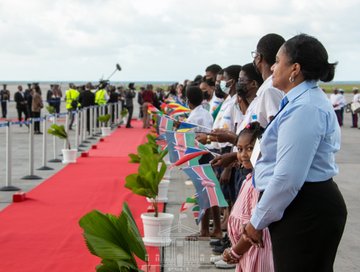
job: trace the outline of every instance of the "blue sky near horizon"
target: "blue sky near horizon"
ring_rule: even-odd
[[[359,70],[360,52],[358,48],[360,41],[357,18],[360,2],[356,0],[339,1],[335,0],[300,1],[290,0],[277,0],[269,1],[259,0],[245,1],[229,0],[225,1],[153,0],[55,0],[51,1],[37,0],[28,1],[12,0],[0,0],[0,24],[1,50],[0,81],[69,81],[73,80],[88,81],[96,81],[102,77],[107,78],[113,71],[117,62],[122,66],[122,71],[115,74],[111,80],[118,81],[181,81],[194,78],[198,74],[203,74],[206,66],[213,63],[217,63],[224,67],[233,64],[244,64],[252,61],[250,52],[254,50],[259,39],[267,33],[275,32],[287,39],[299,33],[306,33],[314,36],[322,42],[328,51],[330,62],[339,61],[335,81],[359,81]]]

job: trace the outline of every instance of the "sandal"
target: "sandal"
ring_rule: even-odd
[[[188,241],[210,241],[210,236],[203,236],[199,233],[194,233],[196,234],[189,235],[185,237],[185,240]]]

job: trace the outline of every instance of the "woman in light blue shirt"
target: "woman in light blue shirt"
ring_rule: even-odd
[[[262,229],[269,227],[272,239],[275,271],[280,272],[311,272],[333,271],[333,264],[338,246],[344,229],[347,213],[343,198],[337,186],[332,179],[338,172],[338,168],[335,162],[335,154],[340,148],[340,129],[332,106],[327,97],[317,85],[317,81],[330,82],[334,76],[336,63],[329,63],[326,49],[317,39],[301,33],[287,41],[279,50],[276,57],[276,63],[272,66],[273,76],[273,86],[284,91],[286,95],[283,100],[278,113],[266,129],[260,144],[261,156],[255,166],[254,184],[258,190],[262,192],[260,199],[246,228],[246,236],[254,245],[262,246]]]

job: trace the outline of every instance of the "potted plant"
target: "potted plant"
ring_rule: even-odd
[[[106,136],[110,135],[111,131],[111,127],[107,125],[111,117],[110,114],[104,114],[106,115],[102,115],[98,116],[97,120],[101,123],[101,128],[102,136]]]
[[[170,229],[174,216],[171,214],[159,212],[158,205],[158,201],[159,185],[166,171],[166,165],[163,160],[164,156],[166,155],[167,151],[154,152],[152,144],[147,143],[139,147],[139,164],[138,173],[128,175],[125,180],[126,180],[125,187],[129,189],[134,193],[151,199],[154,208],[154,212],[148,213],[143,213],[141,216],[144,226],[144,244],[151,246],[165,246],[171,244],[170,233]],[[162,166],[158,167],[159,163]]]
[[[46,107],[46,108],[48,112],[50,115],[54,115],[56,112],[56,111],[55,107],[54,107],[50,105],[49,105],[47,106]],[[48,119],[51,121],[55,120],[54,119],[54,117],[52,116]]]
[[[119,271],[143,271],[138,268],[137,263],[135,259],[135,255],[142,260],[147,261],[147,253],[139,231],[129,208],[125,201],[120,216],[116,216],[111,214],[104,214],[96,210],[90,212],[80,219],[79,224],[84,231],[83,233],[87,247],[92,254],[101,258],[101,263],[96,267],[96,271],[101,272],[109,271],[114,272]]]
[[[163,162],[164,162],[164,158],[167,154],[167,150],[161,151],[159,147],[156,143],[156,137],[150,134],[146,135],[148,142],[137,147],[138,154],[132,154],[134,153],[129,154],[130,159],[130,163],[140,163],[141,157],[149,156],[150,152],[147,147],[151,148],[153,154],[155,154],[159,155],[161,159],[158,163],[158,170],[160,170]],[[169,178],[166,176],[168,172],[167,168],[166,171],[161,180],[158,186],[158,193],[156,198],[157,202],[167,202],[168,200],[168,190],[170,182]],[[147,198],[148,202],[152,202],[152,198]]]
[[[48,130],[47,132],[52,135],[64,140],[65,140],[66,144],[66,148],[62,149],[63,159],[62,163],[75,163],[76,161],[77,153],[77,149],[71,149],[71,147],[67,132],[65,130],[64,125],[62,125],[52,124]]]
[[[122,124],[126,123],[126,117],[128,113],[128,110],[125,108],[123,108],[120,113],[121,121],[120,119],[120,124]]]

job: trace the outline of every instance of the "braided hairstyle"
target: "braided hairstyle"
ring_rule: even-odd
[[[265,128],[261,127],[259,122],[253,122],[251,123],[250,123],[241,131],[237,137],[236,142],[237,143],[241,135],[248,134],[252,135],[251,138],[251,142],[255,141],[255,140],[260,138],[264,131],[264,129]]]

